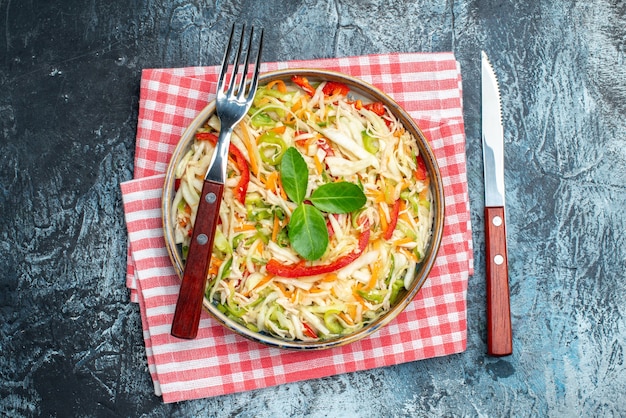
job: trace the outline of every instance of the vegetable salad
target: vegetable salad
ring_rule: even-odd
[[[227,178],[208,276],[206,296],[224,314],[254,331],[262,332],[287,340],[311,341],[329,339],[354,332],[389,310],[404,289],[408,289],[429,242],[433,220],[428,173],[415,139],[381,102],[368,103],[353,97],[348,86],[334,81],[310,82],[305,77],[293,76],[289,82],[276,80],[258,88],[251,110],[234,131],[231,141]],[[203,181],[220,128],[219,119],[213,115],[197,133],[190,149],[176,167],[176,190],[172,212],[176,240],[185,259],[191,236]]]

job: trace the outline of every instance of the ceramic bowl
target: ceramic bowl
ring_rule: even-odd
[[[411,285],[382,316],[352,334],[343,335],[337,338],[317,341],[287,341],[265,333],[253,331],[229,318],[205,297],[204,308],[221,324],[230,330],[245,337],[269,346],[297,350],[316,350],[332,348],[353,342],[371,335],[394,319],[414,298],[426,280],[435,261],[442,237],[444,224],[444,200],[443,185],[437,162],[426,138],[410,116],[399,105],[383,92],[360,79],[337,72],[315,69],[290,69],[265,73],[259,77],[259,86],[278,79],[288,82],[293,75],[305,76],[311,81],[332,81],[344,83],[350,88],[351,95],[374,102],[382,102],[417,140],[419,149],[429,173],[434,217],[431,237],[422,261],[417,265],[415,275]],[[163,218],[164,232],[167,250],[177,273],[182,278],[184,263],[180,250],[175,243],[171,216],[172,212],[171,204],[175,194],[175,168],[194,140],[194,133],[215,113],[215,102],[212,102],[198,114],[185,131],[173,153],[166,175],[163,193]]]

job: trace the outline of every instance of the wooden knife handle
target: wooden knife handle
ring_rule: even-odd
[[[219,218],[219,209],[222,199],[224,184],[205,180],[203,186],[185,267],[170,333],[177,338],[192,339],[197,335],[202,308],[215,233]]]
[[[510,302],[508,278],[508,267],[506,241],[505,215],[503,207],[485,207],[486,249],[486,266],[487,314],[487,340],[488,354],[494,356],[503,356],[512,354],[512,333],[510,313]]]

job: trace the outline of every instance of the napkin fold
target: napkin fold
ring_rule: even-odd
[[[170,326],[176,303],[180,282],[167,254],[161,221],[161,193],[170,156],[186,127],[214,96],[219,67],[196,67],[169,69],[147,69],[142,72],[135,159],[134,179],[121,184],[129,242],[127,280],[131,301],[139,303],[149,371],[157,394],[162,396],[164,403],[219,395],[396,364],[462,352],[466,347],[466,299],[468,280],[473,271],[473,257],[466,170],[461,77],[459,66],[452,53],[398,53],[315,60],[263,63],[262,72],[288,68],[321,68],[338,71],[360,78],[387,93],[411,115],[427,137],[439,164],[445,189],[446,216],[442,244],[435,264],[424,286],[404,311],[388,325],[369,337],[351,344],[323,351],[290,351],[272,348],[250,341],[225,329],[206,312],[202,313],[198,337],[193,340],[181,340],[170,336]]]

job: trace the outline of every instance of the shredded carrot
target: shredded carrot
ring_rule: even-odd
[[[273,192],[274,194],[276,191],[277,184],[278,178],[278,171],[272,171],[267,177],[265,185],[266,185],[267,189]]]
[[[238,225],[234,227],[234,231],[237,232],[242,232],[256,230],[256,229],[255,225],[246,223],[242,223],[244,224],[238,224]]]
[[[255,289],[256,289],[260,287],[274,278],[274,276],[270,274],[266,274],[262,279],[258,281],[258,283],[254,285],[254,287],[245,293],[244,294],[245,297],[249,297],[251,292]]]
[[[302,98],[301,98],[291,107],[291,111],[294,112],[295,112],[302,108]]]
[[[270,101],[268,97],[262,97],[258,102],[258,106],[259,108],[265,105],[270,103]]]
[[[311,293],[319,293],[324,291],[325,290],[318,287],[313,287],[308,291]]]
[[[289,125],[293,124],[295,120],[292,114],[293,113],[287,113],[284,117],[284,121],[282,122],[288,125]]]
[[[245,218],[243,215],[237,212],[234,213],[234,219],[235,217],[236,224],[241,224],[244,222]]]
[[[218,272],[218,267],[217,267],[212,264],[211,265],[208,272],[208,276],[216,276]]]
[[[276,133],[279,134],[283,134],[286,130],[286,126],[284,125],[280,126],[278,126],[271,129],[271,131]]]
[[[353,292],[353,296],[358,303],[365,308],[366,308],[366,306],[365,302],[361,296],[355,291]]]
[[[408,225],[412,225],[413,223],[411,220],[407,211],[407,208],[405,200],[401,200],[400,202],[399,213],[399,219],[402,219]]]
[[[374,288],[377,282],[381,272],[383,260],[379,259],[371,265],[371,276],[369,281],[366,287],[367,290]]]
[[[370,198],[374,200],[378,193],[378,191],[367,190],[363,190],[364,193],[367,198]]]
[[[215,257],[211,257],[210,265],[208,273],[211,276],[216,276],[223,261],[223,260],[220,259]]]
[[[348,305],[347,306],[347,314],[350,318],[353,325],[356,320],[357,313],[357,309],[356,304],[352,303]]]
[[[426,200],[428,197],[429,189],[430,188],[426,187],[419,193],[419,199],[422,200]],[[424,181],[424,182],[428,184],[428,179],[427,177]]]
[[[385,196],[383,192],[379,190],[370,190],[366,192],[367,196],[371,197],[374,201],[376,203],[384,202],[385,200]]]
[[[398,250],[400,252],[406,256],[409,259],[415,262],[417,262],[419,261],[416,255],[412,252],[405,249],[406,248],[399,247]]]
[[[381,230],[384,231],[387,229],[388,223],[385,212],[382,205],[384,204],[384,202],[380,202],[378,206],[379,217],[380,217]]]
[[[323,282],[332,282],[337,280],[338,278],[337,274],[335,273],[330,273],[326,275],[320,280]]]
[[[282,186],[282,182],[279,176],[277,178],[277,182],[280,187],[280,193],[281,197],[285,200],[287,200],[287,196]]]
[[[257,160],[255,151],[256,147],[255,139],[249,134],[248,128],[246,124],[241,124],[242,139],[248,153],[250,165],[250,168],[254,175],[258,177],[259,171],[259,165]]]
[[[268,89],[272,89],[275,85],[277,89],[277,90],[282,93],[286,93],[287,89],[286,85],[283,80],[275,80],[268,83],[267,86]]]
[[[383,260],[380,256],[371,266],[371,276],[369,281],[365,288],[366,289],[373,289],[376,284],[381,272],[383,265]],[[381,248],[381,240],[379,239],[373,243],[373,249],[377,251]]]
[[[343,312],[340,312],[338,315],[341,319],[345,321],[348,325],[354,325],[353,319],[350,316]]]
[[[317,155],[318,154],[314,154],[313,157],[314,162],[316,169],[317,174],[321,174],[323,172],[323,168],[322,164]]]
[[[413,239],[409,237],[403,237],[405,238],[401,238],[394,241],[393,244],[395,246],[400,246],[408,243],[413,242]]]
[[[257,242],[257,244],[254,249],[251,250],[258,252],[260,254],[262,254],[264,249],[264,245],[263,241],[259,239]]]
[[[414,224],[413,223],[407,212],[402,212],[401,214],[400,212],[399,219],[400,219],[410,226]]]
[[[279,232],[280,228],[280,221],[278,217],[278,216],[275,215],[274,217],[272,233],[272,239],[271,237],[272,242],[276,242],[277,240],[277,236]]]
[[[253,287],[256,288],[260,287],[262,286],[269,282],[274,276],[270,274],[269,274],[265,276]]]
[[[289,298],[293,295],[293,291],[288,290],[286,286],[283,283],[277,282],[275,284],[281,292],[285,297]]]

